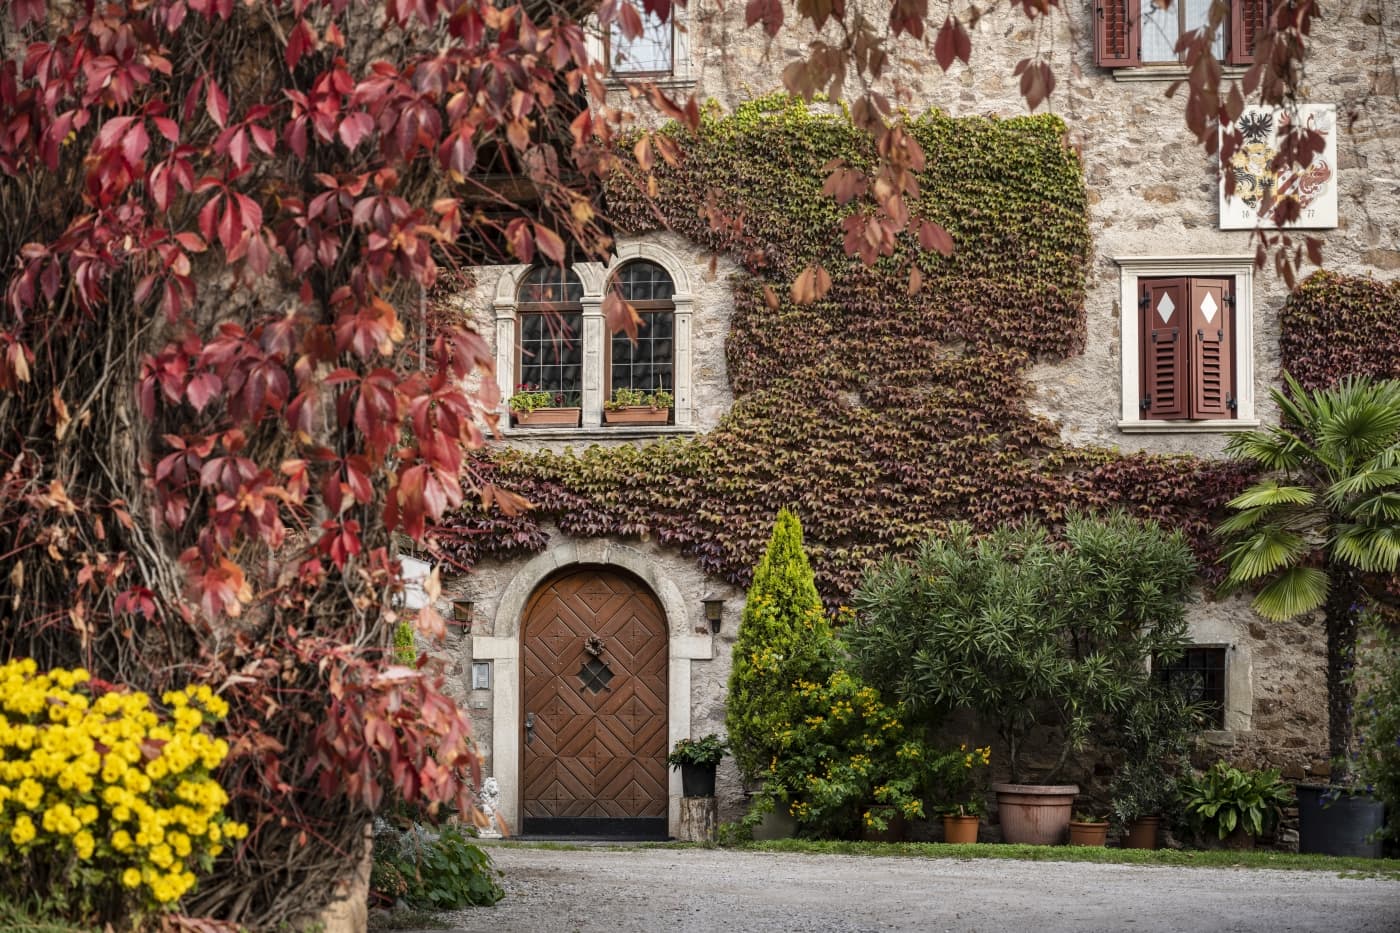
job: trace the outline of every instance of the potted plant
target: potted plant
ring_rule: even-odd
[[[1208,836],[1213,834],[1228,848],[1237,849],[1252,848],[1256,838],[1272,828],[1277,822],[1283,806],[1292,802],[1293,794],[1291,787],[1281,781],[1278,770],[1241,770],[1219,760],[1203,774],[1187,778],[1184,789],[1185,810],[1194,827]]]
[[[841,632],[854,664],[868,682],[883,684],[912,711],[933,720],[958,709],[972,709],[994,724],[1005,746],[1011,782],[993,785],[1006,841],[1048,844],[1064,841],[1078,785],[1056,782],[1093,733],[1113,734],[1132,699],[1150,690],[1149,659],[1183,652],[1186,630],[1184,605],[1194,577],[1194,560],[1183,537],[1116,512],[1104,518],[1070,516],[1063,531],[1063,546],[1038,525],[1005,526],[978,540],[967,525],[952,525],[946,538],[926,541],[911,561],[888,559],[871,570],[856,593],[857,618]],[[1021,760],[1028,741],[1059,741],[1055,763],[1032,784]]]
[[[1069,825],[1069,845],[1102,847],[1106,845],[1107,835],[1109,824],[1105,817],[1081,811],[1074,814]]]
[[[568,404],[569,398],[563,392],[551,392],[536,385],[522,383],[517,386],[517,390],[508,400],[508,406],[517,426],[540,427],[578,427],[581,419],[581,406]]]
[[[1384,624],[1378,613],[1373,613],[1367,622],[1371,632],[1370,644],[1361,655],[1356,673],[1359,689],[1357,708],[1357,744],[1353,772],[1359,784],[1372,792],[1366,796],[1355,794],[1333,803],[1332,821],[1357,824],[1345,827],[1352,842],[1347,854],[1380,857],[1383,839],[1400,839],[1400,628]],[[1304,802],[1300,793],[1300,817]]]
[[[1159,829],[1161,818],[1175,819],[1180,810],[1180,776],[1189,773],[1188,753],[1202,714],[1200,707],[1188,701],[1180,691],[1169,684],[1156,682],[1136,698],[1125,712],[1116,744],[1122,759],[1109,788],[1113,821],[1122,833],[1122,843],[1125,848],[1155,849]]]
[[[1285,373],[1286,390],[1271,393],[1283,416],[1281,425],[1237,434],[1226,447],[1228,453],[1261,466],[1267,473],[1228,505],[1238,512],[1217,529],[1225,539],[1226,589],[1256,589],[1252,606],[1267,619],[1283,621],[1322,609],[1327,639],[1328,741],[1332,768],[1329,786],[1299,785],[1300,851],[1330,854],[1368,854],[1371,847],[1359,830],[1380,820],[1380,802],[1350,794],[1349,747],[1353,734],[1355,683],[1350,676],[1362,613],[1376,604],[1377,591],[1400,566],[1400,521],[1392,504],[1400,487],[1393,456],[1400,443],[1400,380],[1375,380],[1362,376],[1349,377],[1330,388],[1307,389]]]
[[[711,733],[699,739],[683,738],[677,741],[666,761],[671,767],[681,769],[683,797],[707,797],[715,795],[716,773],[718,765],[728,750],[727,742],[718,735]]]
[[[957,751],[940,759],[933,776],[939,802],[936,808],[942,817],[945,843],[973,843],[977,841],[981,818],[985,811],[985,776],[990,764],[991,746],[969,748],[964,742]]]
[[[674,403],[674,396],[664,388],[650,392],[629,388],[616,388],[610,400],[604,403],[603,421],[607,424],[655,425],[668,423]]]

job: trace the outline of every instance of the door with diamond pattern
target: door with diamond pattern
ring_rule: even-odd
[[[666,836],[668,799],[667,740],[667,628],[659,604],[645,585],[625,573],[595,568],[569,572],[546,581],[527,603],[522,628],[523,721],[522,752],[522,832],[538,834]]]

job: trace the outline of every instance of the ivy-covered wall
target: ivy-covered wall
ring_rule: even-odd
[[[736,404],[717,429],[697,438],[559,454],[496,450],[483,468],[533,501],[536,509],[516,518],[465,511],[440,530],[442,546],[466,564],[543,550],[545,522],[578,537],[647,535],[696,559],[703,570],[743,585],[781,506],[793,506],[803,521],[820,588],[831,602],[850,592],[867,563],[965,519],[980,528],[1030,515],[1055,523],[1068,508],[1120,505],[1187,530],[1209,569],[1211,514],[1242,487],[1245,472],[1236,465],[1190,457],[1122,456],[1109,449],[1062,447],[1057,426],[1027,409],[1029,365],[1074,354],[1083,348],[1085,276],[1091,250],[1082,169],[1055,116],[952,119],[934,112],[909,121],[928,158],[920,182],[923,205],[954,236],[954,256],[896,254],[868,268],[841,250],[844,209],[820,193],[823,166],[838,156],[857,166],[870,161],[869,145],[842,115],[817,114],[782,97],[749,103],[729,116],[710,115],[697,137],[675,133],[684,157],[680,168],[660,168],[660,210],[673,229],[698,244],[728,254],[744,270],[733,278],[735,309],[725,351]],[[788,300],[790,281],[813,261],[823,263],[834,283],[823,301],[801,307]],[[622,227],[639,234],[655,226],[653,210],[626,186],[611,192],[610,206]],[[743,223],[714,232],[704,210],[710,190],[720,192],[712,204]],[[919,264],[924,287],[908,295],[910,261]]]
[[[1367,277],[1341,275],[1323,271],[1310,276],[1290,296],[1281,313],[1283,367],[1309,389],[1329,386],[1349,374],[1363,374],[1378,378],[1400,378],[1400,280],[1384,282]]]

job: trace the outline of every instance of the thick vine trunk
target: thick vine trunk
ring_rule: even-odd
[[[1351,680],[1357,637],[1357,617],[1362,595],[1353,571],[1335,566],[1328,569],[1332,585],[1325,607],[1325,621],[1327,641],[1328,745],[1332,766],[1331,781],[1335,784],[1349,783],[1350,769],[1349,751],[1353,728],[1353,707],[1355,687]]]

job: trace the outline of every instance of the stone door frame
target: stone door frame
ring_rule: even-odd
[[[661,568],[640,551],[621,543],[597,541],[561,542],[523,564],[510,579],[501,594],[494,617],[492,636],[472,636],[472,659],[493,661],[492,694],[492,748],[489,772],[501,786],[500,814],[512,831],[519,831],[521,810],[520,737],[523,730],[520,655],[523,614],[529,597],[549,578],[561,570],[591,565],[628,571],[649,588],[662,609],[668,635],[668,750],[679,738],[690,737],[691,709],[691,661],[713,659],[713,637],[693,632],[689,622],[697,613],[688,612],[680,590]],[[668,833],[673,836],[677,833],[681,792],[679,772],[672,770],[668,776]]]

